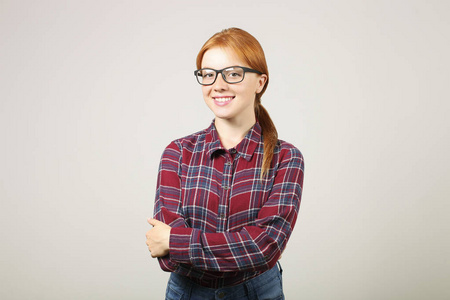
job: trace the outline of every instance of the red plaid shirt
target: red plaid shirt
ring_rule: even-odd
[[[213,288],[235,285],[258,275],[274,266],[285,248],[297,218],[302,192],[304,163],[302,153],[292,145],[280,140],[275,148],[271,167],[266,177],[260,178],[263,153],[263,143],[260,124],[256,123],[236,147],[228,150],[223,148],[213,122],[210,127],[202,131],[174,141],[166,148],[162,156],[159,171],[154,214],[155,218],[171,226],[170,245],[170,254],[158,260],[163,271],[175,272],[188,277],[199,284]]]

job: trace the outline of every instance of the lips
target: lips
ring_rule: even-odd
[[[232,96],[223,96],[219,97],[213,97],[214,103],[219,106],[224,106],[230,103],[236,97]]]

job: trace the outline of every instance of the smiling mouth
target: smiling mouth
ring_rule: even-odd
[[[213,97],[214,101],[220,103],[224,104],[233,100],[236,97],[232,96],[234,97]]]

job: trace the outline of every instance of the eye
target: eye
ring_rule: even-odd
[[[215,72],[212,70],[203,70],[201,74],[202,77],[205,78],[211,78],[215,76]]]
[[[227,78],[229,78],[234,80],[242,78],[243,74],[243,70],[239,68],[235,67],[231,68],[230,68],[224,71]]]

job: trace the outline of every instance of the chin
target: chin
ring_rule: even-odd
[[[218,118],[225,119],[229,119],[233,117],[234,116],[230,113],[219,109],[209,107],[217,119]]]
[[[215,118],[218,119],[227,120],[232,119],[232,116],[225,115],[219,114],[215,114]]]

